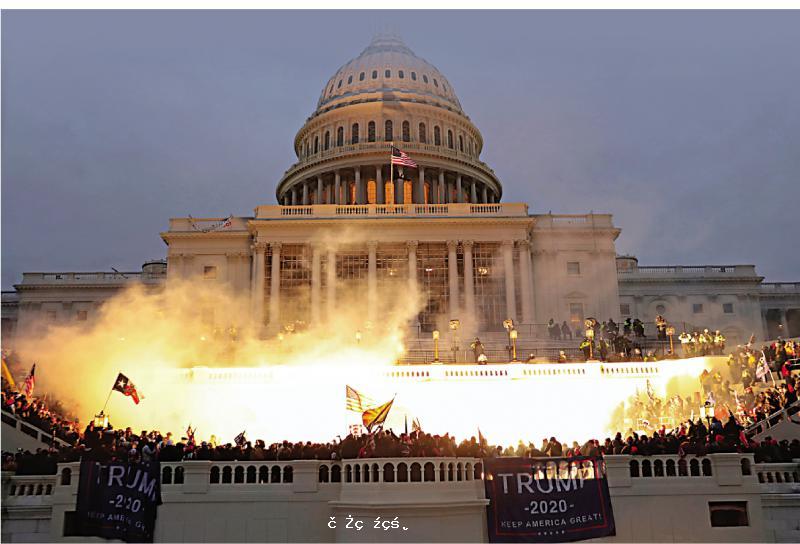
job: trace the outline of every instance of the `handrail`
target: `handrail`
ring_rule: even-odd
[[[61,446],[71,446],[68,442],[58,437],[54,437],[38,427],[22,419],[15,414],[6,411],[2,411],[2,423],[6,424],[17,429],[32,438],[49,446],[52,444],[52,439],[55,438],[56,443]]]
[[[752,437],[767,431],[770,428],[785,420],[789,420],[789,417],[794,414],[800,412],[800,398],[793,403],[769,415],[765,418],[752,424],[743,431],[747,437]]]

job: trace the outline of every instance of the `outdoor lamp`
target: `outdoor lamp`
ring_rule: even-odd
[[[460,326],[460,320],[456,319],[451,319],[449,322],[449,326],[451,330],[458,330]]]
[[[438,363],[439,361],[439,341],[440,333],[438,330],[434,330],[433,332],[432,330],[432,335],[434,342],[434,362]]]
[[[511,329],[509,333],[510,338],[512,341],[512,361],[516,362],[517,361],[517,357],[516,342],[518,335],[518,331],[515,329]]]

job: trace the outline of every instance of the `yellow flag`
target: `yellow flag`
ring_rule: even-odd
[[[16,387],[15,382],[7,365],[5,357],[2,357],[2,374],[3,378],[7,381],[12,389]]]
[[[384,423],[392,406],[394,399],[377,407],[369,409],[363,412],[362,417],[363,425],[371,432],[373,427]]]

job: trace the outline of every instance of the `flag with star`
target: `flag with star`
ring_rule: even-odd
[[[119,373],[112,389],[132,398],[135,404],[139,404],[141,399],[146,398],[140,393],[139,393],[135,385],[131,382],[129,378],[123,374]]]

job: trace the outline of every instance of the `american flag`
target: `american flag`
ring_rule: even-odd
[[[346,410],[362,413],[367,409],[374,406],[374,401],[370,398],[360,393],[350,386],[346,384]]]
[[[30,373],[26,378],[23,385],[23,391],[26,397],[32,397],[34,391],[35,385],[35,373],[36,363],[34,363],[30,371]]]
[[[412,168],[417,168],[417,163],[412,160],[406,153],[393,146],[391,148],[391,165],[406,166]]]

